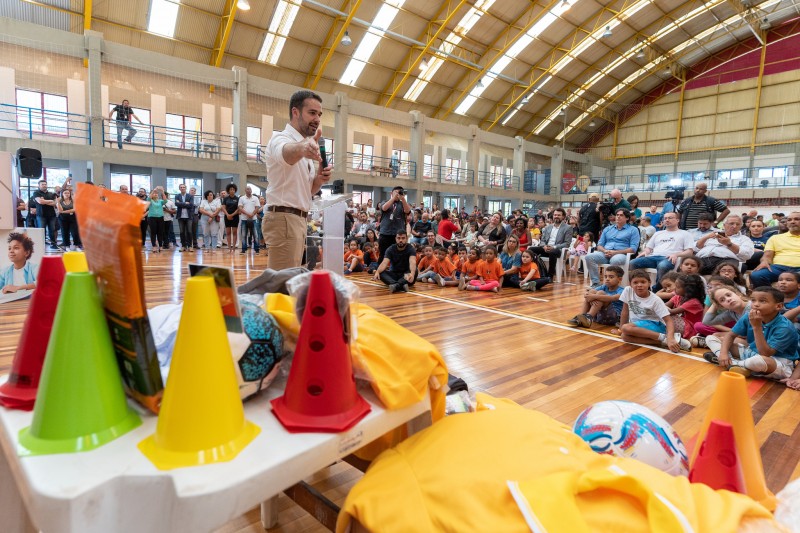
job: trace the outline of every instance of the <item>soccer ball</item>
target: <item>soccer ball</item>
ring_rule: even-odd
[[[688,459],[685,447],[678,435],[664,419],[645,407],[632,402],[622,401],[603,401],[595,404],[584,410],[578,417],[573,426],[573,431],[591,446],[595,452],[636,459],[673,475],[688,475]]]
[[[283,335],[276,321],[270,314],[260,307],[251,303],[241,302],[243,333],[234,333],[228,332],[228,338],[235,366],[240,395],[243,400],[248,399],[269,386],[278,374],[283,353]]]

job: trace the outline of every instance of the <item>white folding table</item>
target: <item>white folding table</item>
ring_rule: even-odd
[[[144,415],[142,426],[91,452],[37,456],[20,458],[17,454],[18,431],[31,424],[32,413],[0,408],[0,522],[0,530],[11,533],[40,530],[49,533],[71,532],[92,533],[211,531],[262,503],[262,517],[265,527],[273,526],[277,515],[275,501],[278,494],[393,429],[407,424],[410,434],[430,424],[430,396],[409,407],[397,410],[386,410],[367,385],[359,385],[359,391],[372,406],[372,411],[354,427],[342,433],[288,433],[270,411],[268,400],[281,394],[283,386],[271,388],[245,404],[245,416],[261,428],[261,433],[233,461],[160,472],[137,448],[136,444],[155,431],[156,417]],[[0,384],[8,378],[2,375]]]

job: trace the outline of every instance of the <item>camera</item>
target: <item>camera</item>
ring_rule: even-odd
[[[610,217],[614,210],[614,206],[615,204],[613,200],[606,200],[598,203],[598,211],[602,217]]]
[[[668,185],[667,189],[669,189],[667,193],[665,193],[665,199],[670,199],[674,202],[678,202],[684,200],[684,192],[686,188],[682,186],[680,187],[669,187]]]
[[[405,190],[401,189],[400,189],[396,191],[398,192],[398,194],[402,196],[405,196]]]

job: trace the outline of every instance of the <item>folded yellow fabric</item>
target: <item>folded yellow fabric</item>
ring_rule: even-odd
[[[578,533],[584,531],[651,531],[656,523],[656,531],[731,531],[745,518],[771,518],[768,511],[749,497],[690,484],[686,478],[677,478],[636,461],[597,454],[568,427],[536,411],[524,409],[510,401],[477,394],[478,412],[450,416],[382,453],[348,495],[337,522],[337,532],[344,533],[354,518],[370,531],[392,532],[487,531],[517,532],[538,531]]]

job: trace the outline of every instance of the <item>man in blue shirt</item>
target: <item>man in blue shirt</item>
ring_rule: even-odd
[[[600,286],[599,273],[599,264],[609,264],[620,266],[624,266],[626,262],[628,253],[634,253],[638,250],[640,241],[640,231],[628,223],[631,216],[629,211],[625,209],[616,209],[614,218],[615,224],[607,227],[603,232],[595,252],[585,256],[586,264],[588,269],[592,287],[596,288]]]
[[[779,290],[769,286],[762,286],[754,289],[751,298],[751,310],[739,319],[730,332],[722,336],[721,340],[715,335],[706,338],[706,342],[711,351],[703,355],[705,359],[731,371],[747,376],[752,373],[769,379],[782,380],[790,378],[794,369],[794,361],[798,359],[798,334],[792,323],[780,313],[783,307],[784,296]]]

